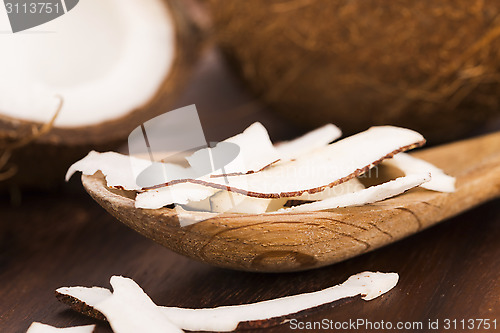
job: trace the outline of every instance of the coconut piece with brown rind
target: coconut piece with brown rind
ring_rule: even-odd
[[[411,189],[421,185],[431,180],[430,174],[421,173],[402,177],[355,192],[333,197],[310,203],[306,203],[296,206],[282,209],[277,211],[278,213],[287,212],[302,212],[323,210],[354,206],[360,206],[376,202],[399,195]]]
[[[241,322],[249,325],[251,321],[263,325],[265,321],[291,315],[345,298],[361,295],[362,299],[369,301],[389,291],[397,284],[399,277],[397,273],[363,272],[352,276],[343,283],[320,291],[284,297],[266,301],[242,305],[226,306],[214,308],[192,309],[169,307],[158,307],[164,315],[173,323],[183,329],[195,331],[231,331],[237,328]],[[82,303],[99,308],[98,304],[106,300],[102,298],[102,292],[98,295],[85,295],[78,289],[78,296]],[[59,288],[69,296],[76,297],[76,293],[72,293],[72,288]],[[96,292],[92,288],[88,288],[88,294]],[[126,283],[133,284],[131,280]],[[90,304],[97,301],[97,304]]]
[[[140,332],[157,333],[179,333],[183,332],[179,327],[174,324],[163,314],[161,310],[144,292],[133,280],[119,276],[113,276],[110,281],[113,288],[113,294],[101,301],[95,304],[95,308],[105,316],[115,333],[135,333]]]
[[[373,127],[366,131],[352,136],[296,158],[295,160],[268,168],[258,173],[220,178],[181,179],[150,187],[144,190],[149,190],[182,183],[192,183],[235,192],[249,196],[264,198],[297,197],[306,192],[312,194],[342,183],[359,176],[385,159],[393,156],[398,153],[418,147],[425,143],[425,139],[418,133],[408,129],[386,126]]]

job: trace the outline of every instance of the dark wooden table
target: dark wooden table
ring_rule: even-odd
[[[440,320],[440,332],[483,331],[459,329],[461,319],[497,319],[497,332],[500,325],[500,200],[491,202],[402,241],[348,261],[317,270],[291,274],[259,274],[231,271],[211,267],[180,256],[140,236],[111,217],[84,192],[77,176],[57,192],[23,192],[20,202],[11,203],[8,196],[1,197],[0,206],[0,332],[24,332],[34,320],[61,327],[96,322],[69,310],[55,299],[54,290],[61,286],[108,286],[111,275],[123,275],[135,279],[157,304],[188,307],[209,307],[252,302],[321,289],[343,282],[349,275],[368,270],[400,273],[400,282],[394,289],[382,297],[369,302],[358,299],[342,304],[320,308],[300,321],[320,321],[324,319],[340,322],[363,319],[373,322],[422,322],[425,333],[428,321]],[[180,98],[179,105],[197,103],[208,140],[219,140],[240,130],[258,119],[269,127],[273,139],[285,139],[300,132],[290,125],[276,118],[242,92],[220,64],[216,53],[210,53],[187,92]],[[290,326],[286,324],[261,331],[268,332],[290,332]],[[444,319],[457,320],[457,329],[444,330]],[[97,332],[111,332],[107,323],[99,323]],[[364,329],[346,331],[360,332]]]

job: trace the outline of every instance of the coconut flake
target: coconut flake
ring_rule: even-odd
[[[137,158],[113,152],[100,153],[95,151],[90,151],[87,156],[71,165],[66,174],[66,182],[70,179],[74,173],[79,171],[86,175],[93,175],[100,170],[106,178],[108,188],[109,187],[119,187],[128,190],[139,190],[140,188],[136,183],[136,178],[131,167],[131,163],[134,163],[139,170],[143,170],[152,165],[150,161]]]
[[[424,174],[417,174],[401,177],[391,181],[378,185],[369,187],[359,191],[314,202],[279,210],[280,213],[284,211],[289,212],[296,212],[313,211],[330,209],[353,206],[359,206],[380,201],[401,194],[410,189],[421,185],[431,180],[430,174]]]
[[[239,147],[239,152],[237,158],[224,165],[224,171],[217,170],[211,174],[214,176],[221,176],[224,174],[245,174],[257,172],[277,161],[279,156],[269,137],[267,130],[261,123],[255,122],[247,128],[241,133],[222,141],[221,143],[230,143]],[[198,160],[205,161],[205,155],[214,148],[206,148],[198,151],[186,158],[190,165],[194,167],[199,164]],[[219,142],[215,148],[221,144]]]
[[[275,146],[280,156],[280,160],[288,160],[293,159],[301,155],[325,146],[330,143],[338,139],[342,136],[341,130],[336,126],[332,124],[328,124],[309,132],[298,138],[285,142],[280,143]]]
[[[90,333],[94,332],[95,325],[90,325],[73,327],[63,328],[58,328],[45,324],[37,322],[33,322],[28,329],[26,333]]]
[[[187,182],[230,191],[253,197],[269,198],[294,197],[301,195],[306,192],[312,194],[347,181],[363,173],[382,161],[400,152],[414,148],[425,143],[425,139],[417,132],[407,129],[389,126],[375,127],[304,155],[299,156],[295,160],[265,169],[260,172],[246,175],[223,177],[225,179],[204,177],[196,179],[183,179],[151,187],[151,189]]]
[[[113,276],[110,281],[113,288],[113,295],[94,305],[96,310],[100,311],[107,319],[115,333],[129,333],[146,332],[150,333],[183,332],[179,327],[172,323],[159,307],[155,305],[149,297],[133,280],[119,276]]]
[[[102,153],[91,150],[87,156],[73,164],[68,170],[65,177],[68,181],[74,173],[79,171],[86,175],[93,175],[100,170],[106,178],[107,186],[128,190],[140,190],[146,183],[149,187],[158,183],[150,182],[159,179],[169,181],[187,178],[191,178],[195,176],[194,170],[176,164],[168,163],[152,162],[148,160],[114,152],[106,152]],[[153,169],[157,172],[157,176],[152,179],[143,178],[141,184],[140,174],[148,168]],[[138,185],[138,179],[141,185]]]
[[[132,280],[123,278],[127,285],[120,291],[127,297],[121,297],[120,302],[137,302],[134,307],[139,306],[142,301],[137,301],[136,298],[147,299],[147,307],[139,310],[142,315],[150,311],[156,317],[160,311],[171,323],[183,329],[193,331],[216,331],[225,332],[235,330],[240,322],[260,321],[287,316],[344,298],[360,295],[362,299],[369,301],[389,291],[397,284],[399,277],[397,273],[363,272],[352,276],[343,283],[320,291],[290,296],[254,303],[242,305],[225,306],[213,308],[193,309],[170,307],[163,307],[151,308],[154,304]],[[90,306],[95,306],[99,310],[99,304],[107,302],[109,298],[92,304],[103,295],[90,295],[97,291],[92,288],[87,288],[87,293],[82,294],[80,289],[75,293],[72,288],[60,288],[66,295],[76,298]]]
[[[86,288],[88,287],[60,287],[55,292],[63,295],[67,295],[80,300],[85,298],[87,305],[94,307],[96,304],[107,298],[109,298],[112,294],[110,290],[106,288],[98,287]]]
[[[348,181],[335,186],[324,189],[323,191],[311,194],[306,192],[299,196],[290,199],[313,201],[322,200],[329,198],[335,197],[351,193],[357,192],[366,188],[357,178],[355,178]]]
[[[210,202],[210,211],[216,213],[222,213],[226,212],[231,213],[237,213],[260,214],[265,213],[269,206],[272,200],[277,200],[275,199],[271,199],[248,197],[240,194],[227,191],[220,191],[209,198]]]
[[[182,183],[171,186],[138,193],[135,199],[135,208],[152,209],[157,209],[172,204],[188,204],[191,202],[197,202],[205,200],[218,191],[212,188],[190,183]]]
[[[399,278],[397,273],[364,272],[352,276],[344,283],[319,291],[291,296],[250,304],[234,306],[226,306],[214,308],[196,309],[172,308],[173,307],[164,308],[164,312],[175,324],[184,329],[194,331],[230,331],[235,330],[240,322],[257,321],[286,316],[338,300],[344,298],[361,295],[364,300],[371,300],[389,291],[396,285]]]
[[[431,180],[421,185],[421,187],[431,190],[442,192],[454,192],[456,179],[453,177],[446,174],[439,168],[428,162],[405,153],[401,153],[396,155],[391,159],[384,161],[385,164],[398,168],[406,175],[410,175],[424,172],[431,174]]]

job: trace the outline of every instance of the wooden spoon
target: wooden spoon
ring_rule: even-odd
[[[394,198],[364,206],[343,208],[315,212],[253,215],[247,214],[221,214],[199,223],[185,227],[179,226],[175,209],[164,208],[155,210],[139,209],[134,207],[133,193],[107,188],[102,175],[82,176],[83,185],[90,195],[111,214],[122,222],[143,235],[176,252],[213,265],[240,270],[266,272],[284,272],[310,269],[332,264],[375,249],[396,241],[487,201],[500,196],[500,132],[485,136],[416,152],[414,156],[427,160],[457,178],[457,190],[453,193],[442,193],[421,189],[415,189]],[[194,217],[205,216],[203,212],[192,212]]]

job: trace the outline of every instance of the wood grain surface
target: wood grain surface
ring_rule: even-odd
[[[441,332],[465,330],[443,330],[443,320],[480,318],[500,321],[500,200],[492,201],[413,236],[361,256],[323,268],[297,273],[268,274],[239,272],[213,267],[178,255],[140,235],[117,221],[85,193],[77,176],[69,184],[63,185],[59,191],[48,193],[23,193],[21,197],[2,196],[0,202],[0,332],[24,332],[33,320],[61,327],[95,322],[69,310],[55,299],[54,290],[61,286],[109,286],[110,275],[123,275],[135,279],[157,304],[169,306],[204,307],[246,303],[321,289],[343,282],[349,275],[368,270],[400,273],[400,282],[393,290],[380,298],[367,302],[358,299],[335,306],[324,307],[301,319],[310,321],[326,319],[334,321],[365,319],[372,321],[421,321],[425,326],[429,320],[441,320]],[[269,126],[273,139],[285,139],[298,134],[297,130],[274,118],[237,89],[237,84],[218,67],[216,56],[212,53],[206,63],[200,67],[198,79],[180,100],[180,105],[197,103],[207,135],[211,140],[219,140],[244,128],[256,119]],[[252,330],[256,332],[291,332],[290,325]],[[97,332],[111,332],[107,323],[99,323]],[[221,117],[234,126],[229,127],[214,119]],[[359,333],[365,330],[346,330]],[[220,84],[208,84],[214,80]],[[210,86],[208,91],[200,88]]]

